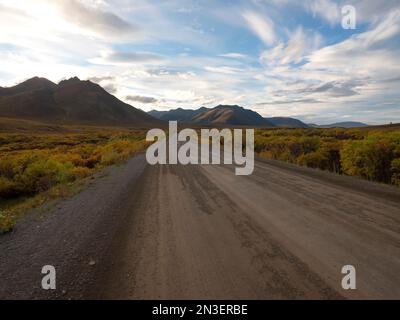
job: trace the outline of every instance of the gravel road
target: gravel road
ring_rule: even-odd
[[[206,299],[289,299],[400,298],[400,191],[394,188],[272,161],[256,161],[254,174],[250,176],[235,176],[231,166],[184,166],[180,165],[148,166],[143,155],[131,159],[126,165],[112,167],[97,176],[83,191],[69,199],[59,201],[46,210],[37,210],[27,215],[12,233],[0,237],[0,299],[7,299]],[[47,291],[41,289],[42,265],[54,265],[57,271],[57,290]],[[356,268],[357,290],[343,290],[341,285],[343,265],[352,265]]]

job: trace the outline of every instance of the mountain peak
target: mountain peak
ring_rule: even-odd
[[[65,85],[74,84],[82,82],[79,78],[75,76],[75,77],[70,78],[65,80],[60,81],[59,85],[61,86]]]
[[[26,90],[30,89],[34,90],[51,87],[52,88],[56,86],[56,84],[45,78],[39,77],[33,77],[15,86],[16,87],[22,87]]]
[[[214,108],[223,109],[242,109],[244,108],[237,105],[221,105],[221,104],[217,106]]]
[[[18,95],[22,93],[35,91],[37,90],[50,89],[54,89],[57,85],[46,78],[34,77],[27,80],[12,87],[7,87],[1,88],[0,95],[1,96],[9,96]]]
[[[191,120],[192,122],[205,124],[210,125],[228,125],[251,126],[273,126],[260,115],[256,112],[236,105],[219,105],[214,108],[206,110],[194,116]]]
[[[47,79],[35,77],[24,82],[14,87],[8,88],[4,88],[0,90],[0,117],[41,121],[45,122],[71,124],[82,124],[95,125],[130,126],[151,127],[160,125],[162,122],[131,106],[121,101],[114,96],[108,93],[100,86],[89,81],[82,81],[77,77],[61,81],[58,86]]]

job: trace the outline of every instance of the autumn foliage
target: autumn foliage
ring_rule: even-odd
[[[74,134],[39,134],[35,135],[23,134],[0,134],[0,233],[10,229],[12,215],[8,210],[15,204],[61,186],[71,184],[76,181],[89,176],[101,168],[120,162],[127,159],[134,154],[144,150],[147,144],[144,131],[129,131],[121,133],[115,132]]]
[[[341,129],[272,129],[270,130],[257,130],[255,140],[255,151],[259,156],[288,162],[300,165],[363,178],[374,181],[400,186],[400,130],[391,130]]]

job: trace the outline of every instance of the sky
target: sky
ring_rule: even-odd
[[[0,86],[11,86],[35,76],[45,77],[55,82],[75,76],[98,83],[121,100],[146,111],[153,109],[166,110],[178,108],[196,109],[202,106],[211,107],[221,104],[236,104],[258,112],[265,117],[280,116],[292,116],[309,123],[323,124],[341,121],[361,121],[371,124],[400,122],[400,0],[301,0],[38,0],[0,0]],[[356,19],[355,29],[344,29],[341,22],[348,14],[341,11],[345,5],[354,6]]]

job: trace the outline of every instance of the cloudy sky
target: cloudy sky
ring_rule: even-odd
[[[0,0],[0,86],[10,86],[34,76],[43,76],[55,82],[74,76],[94,81],[122,100],[147,111],[152,109],[165,110],[179,107],[196,109],[201,106],[214,106],[218,104],[238,104],[267,116],[292,116],[308,122],[324,123],[355,120],[374,124],[400,121],[400,0],[348,0],[344,1],[322,0],[115,0]],[[356,10],[356,29],[343,29],[342,24],[342,7],[351,4]]]

